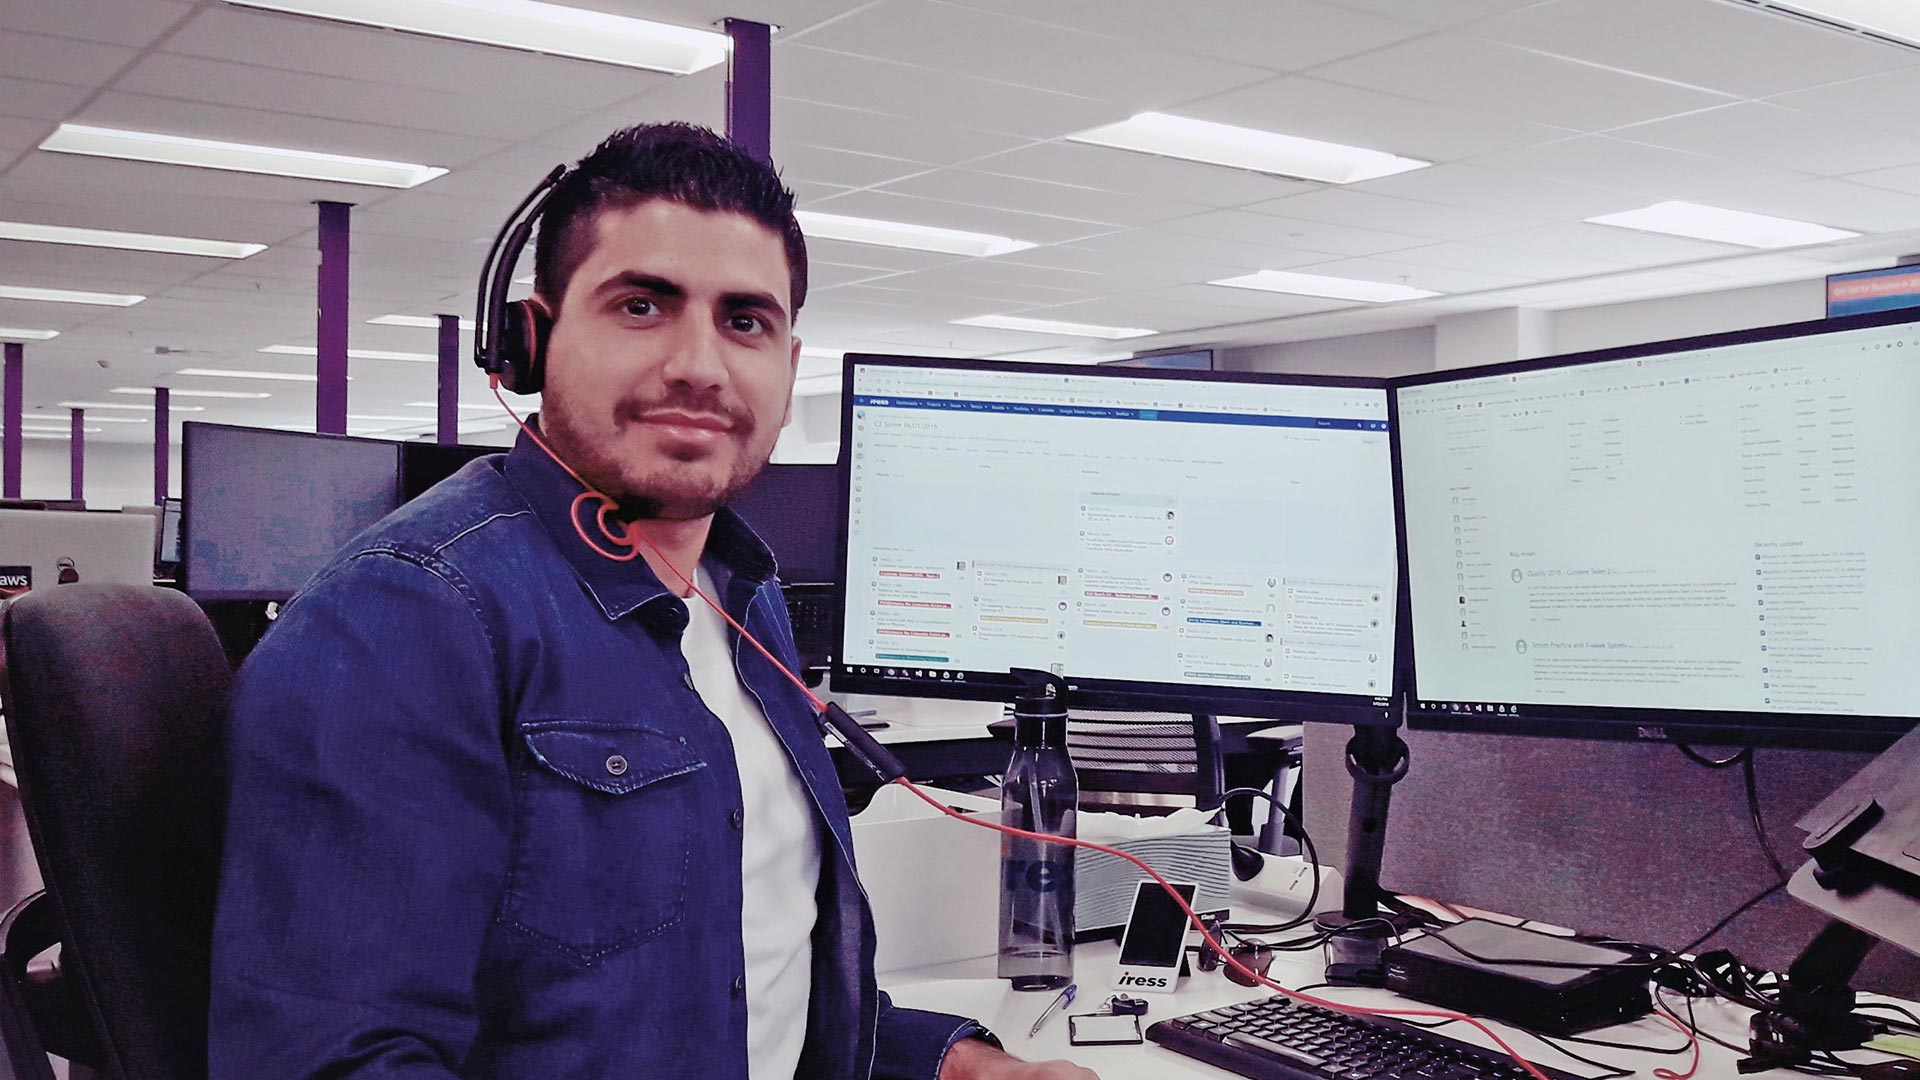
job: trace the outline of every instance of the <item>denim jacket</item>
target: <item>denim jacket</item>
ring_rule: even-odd
[[[587,549],[569,519],[578,486],[524,436],[510,454],[480,459],[361,535],[289,604],[238,675],[230,717],[230,798],[215,929],[208,1057],[213,1080],[336,1078],[747,1078],[745,981],[741,925],[741,796],[729,735],[696,695],[678,644],[688,610],[639,560],[617,564]],[[736,670],[788,751],[814,803],[822,854],[803,1078],[934,1077],[950,1044],[980,1029],[959,1018],[892,1007],[874,983],[874,926],[854,870],[849,823],[837,777],[807,702],[762,656],[733,636]],[[729,613],[790,664],[795,651],[769,553],[735,514],[716,514],[705,560]]]

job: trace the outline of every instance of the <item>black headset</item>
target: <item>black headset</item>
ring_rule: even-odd
[[[501,388],[520,394],[534,394],[543,388],[545,354],[552,322],[545,310],[526,299],[509,302],[506,297],[516,265],[553,192],[570,171],[567,165],[556,166],[518,205],[493,242],[480,276],[474,335],[474,363],[497,378]]]

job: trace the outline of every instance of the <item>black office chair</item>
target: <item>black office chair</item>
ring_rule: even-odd
[[[0,692],[28,827],[46,887],[7,915],[0,945],[0,1031],[20,1080],[51,1080],[48,1050],[122,1080],[185,1080],[205,1076],[209,952],[224,788],[220,746],[231,673],[212,626],[185,594],[149,587],[78,584],[33,591],[8,604],[0,618]],[[29,963],[58,943],[58,968],[29,970]]]
[[[1194,806],[1211,809],[1220,805],[1224,787],[1224,767],[1217,719],[1210,715],[1144,712],[1101,712],[1070,710],[1066,738],[1081,791],[1080,805],[1087,809],[1161,813],[1177,808],[1177,804],[1137,796],[1169,795],[1190,798]]]

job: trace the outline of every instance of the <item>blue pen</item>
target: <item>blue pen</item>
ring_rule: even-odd
[[[1044,1023],[1054,1012],[1073,1001],[1077,993],[1077,984],[1068,984],[1035,1021],[1029,1032],[1029,1038],[1035,1037]]]

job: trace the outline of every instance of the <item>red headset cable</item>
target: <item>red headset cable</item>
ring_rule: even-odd
[[[979,819],[944,804],[905,778],[901,765],[837,705],[823,701],[802,680],[684,572],[667,560],[635,521],[616,534],[608,525],[607,516],[618,504],[590,484],[552,450],[541,437],[518,416],[500,393],[498,375],[489,378],[495,396],[522,431],[585,490],[573,501],[570,515],[576,532],[590,549],[613,562],[631,562],[645,549],[688,591],[684,595],[698,597],[794,685],[817,711],[819,723],[848,745],[885,782],[900,786],[949,818],[1010,836],[1100,852],[1124,860],[1140,869],[1167,892],[1225,964],[1245,977],[1291,999],[1345,1013],[1376,1016],[1437,1018],[1466,1023],[1481,1031],[1535,1080],[1549,1078],[1477,1017],[1444,1009],[1383,1009],[1332,1001],[1288,989],[1254,971],[1215,938],[1192,907],[1160,873],[1140,858],[1119,849],[1091,841],[1034,832]],[[580,518],[581,503],[599,501],[594,523],[609,543],[629,549],[623,553],[610,552],[590,536]],[[1683,1074],[1655,1070],[1661,1080],[1688,1080],[1694,1068]],[[1695,1067],[1700,1050],[1695,1041]]]

